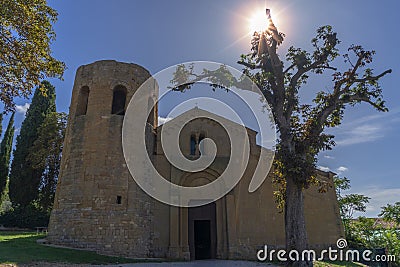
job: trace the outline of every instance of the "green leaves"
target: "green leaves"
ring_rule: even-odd
[[[299,69],[303,69],[307,67],[311,64],[311,55],[305,50],[291,46],[288,50],[287,54],[286,55],[286,61],[287,61],[293,65],[291,66],[296,66],[298,70]]]
[[[339,209],[343,224],[346,238],[351,244],[352,247],[356,244],[361,244],[363,241],[355,235],[356,232],[354,226],[353,219],[353,215],[355,211],[362,212],[366,212],[366,204],[369,203],[370,198],[366,196],[358,194],[343,194],[343,191],[349,190],[351,188],[349,179],[345,177],[334,176],[334,183],[339,206]],[[357,231],[365,231],[370,230],[373,224],[373,220],[365,220],[364,221],[362,217],[359,221],[360,224]]]
[[[52,57],[50,45],[55,39],[55,35],[52,24],[57,20],[57,12],[48,6],[46,0],[0,0],[0,6],[2,7],[0,11],[0,101],[4,103],[6,110],[12,110],[14,106],[14,97],[29,97],[33,88],[40,85],[40,81],[46,77],[55,77],[61,79],[66,65]]]
[[[0,196],[1,196],[6,186],[8,177],[10,160],[15,127],[14,129],[14,113],[13,113],[10,118],[8,126],[6,130],[2,142],[1,140],[0,149]],[[0,205],[2,201],[0,197]]]
[[[334,60],[339,54],[336,45],[340,43],[340,41],[337,37],[337,33],[333,31],[332,26],[327,25],[321,27],[317,29],[317,33],[315,38],[313,38],[311,42],[314,48],[313,56],[312,56],[315,61],[327,61],[329,62]]]
[[[400,253],[400,242],[398,229],[395,225],[386,223],[380,219],[372,218],[360,217],[355,220],[350,220],[348,219],[344,221],[347,226],[346,239],[348,240],[350,248],[365,249],[370,249],[383,248],[387,249],[387,254],[395,256],[391,262],[391,266],[400,266],[400,260],[398,256]]]
[[[334,179],[334,183],[338,200],[341,216],[343,220],[348,220],[353,218],[353,214],[357,211],[360,212],[366,212],[366,204],[369,203],[370,198],[366,196],[358,194],[351,194],[343,195],[342,192],[350,189],[351,188],[349,179],[345,177],[342,178],[335,175]]]
[[[29,151],[27,158],[31,163],[33,168],[42,171],[41,178],[38,190],[39,190],[39,196],[38,203],[43,210],[50,210],[53,204],[57,181],[58,179],[61,162],[61,157],[67,122],[67,114],[63,113],[51,112],[45,118],[38,130],[38,137],[33,144]]]
[[[341,212],[343,218],[346,218],[351,219],[355,211],[361,212],[365,212],[366,210],[366,204],[369,202],[370,198],[366,196],[358,194],[349,194],[339,198],[339,204]]]
[[[386,206],[382,207],[382,210],[380,214],[378,215],[381,217],[383,217],[383,219],[389,222],[393,222],[400,226],[400,202],[396,202],[395,204],[387,204]]]
[[[41,169],[33,168],[32,162],[28,158],[29,152],[34,143],[37,139],[39,134],[38,130],[49,113],[56,111],[55,100],[55,89],[49,82],[45,81],[41,83],[45,90],[45,95],[40,91],[39,86],[36,90],[30,106],[21,127],[20,133],[17,137],[17,141],[13,155],[13,160],[11,166],[9,189],[10,200],[16,205],[27,206],[38,197],[38,191],[43,170]]]
[[[66,127],[67,121],[67,114],[63,113],[51,112],[45,118],[43,122],[40,126],[38,130],[38,137],[35,141],[30,149],[29,154],[27,159],[31,162],[33,167],[37,169],[42,169],[46,167],[51,164],[55,164],[54,160],[55,161],[61,159],[61,154]]]

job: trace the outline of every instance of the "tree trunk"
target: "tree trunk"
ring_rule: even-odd
[[[295,182],[295,178],[291,177],[288,177],[286,183],[285,215],[286,250],[288,256],[291,250],[296,250],[300,256],[299,261],[289,261],[287,266],[303,267],[314,266],[312,261],[302,261],[301,255],[303,251],[308,249],[308,241],[305,223],[304,206],[304,200],[302,186],[298,183]]]

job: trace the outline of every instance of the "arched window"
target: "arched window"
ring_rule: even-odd
[[[80,89],[78,97],[78,102],[76,112],[76,116],[85,115],[86,115],[87,111],[88,102],[89,96],[89,88],[88,86],[84,86]]]
[[[152,106],[151,111],[148,117],[147,122],[152,125],[154,126],[155,119],[154,110],[154,106],[153,108],[154,103],[153,99],[150,97],[148,100],[148,110]]]
[[[190,155],[194,155],[193,156],[196,154],[196,137],[195,135],[191,135],[190,140]]]
[[[205,153],[204,147],[205,149],[204,144],[205,143],[200,143],[205,137],[205,134],[201,133],[203,134],[200,134],[199,138],[199,142],[198,141],[199,145],[199,154],[200,156],[202,151],[204,155]]]
[[[126,97],[127,91],[125,87],[121,85],[116,86],[113,91],[112,111],[111,113],[113,114],[120,115],[124,115],[125,113],[125,109]]]

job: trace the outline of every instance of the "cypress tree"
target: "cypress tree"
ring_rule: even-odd
[[[9,197],[14,206],[20,206],[25,207],[38,198],[40,182],[43,169],[37,169],[33,168],[32,164],[28,158],[29,152],[35,141],[38,137],[38,130],[47,115],[48,114],[56,111],[55,100],[55,88],[48,81],[43,81],[41,88],[36,88],[30,107],[26,113],[26,117],[22,124],[20,133],[17,137],[9,179]]]
[[[3,115],[4,114],[0,113],[0,137],[1,139],[2,131],[2,125]]]
[[[43,210],[50,210],[53,205],[55,192],[61,163],[61,157],[67,122],[67,114],[54,112],[49,114],[48,114],[38,131],[38,138],[33,145],[28,158],[32,163],[34,168],[44,169],[41,179],[41,183],[39,193],[39,198],[37,202]]]
[[[0,145],[0,196],[4,190],[6,186],[8,177],[9,169],[10,158],[12,147],[13,140],[14,136],[14,114],[13,112],[9,121],[8,126],[5,133],[2,141]]]

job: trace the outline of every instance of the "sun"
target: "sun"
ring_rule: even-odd
[[[249,31],[251,34],[255,32],[260,32],[266,30],[269,24],[265,11],[266,10],[259,10],[255,12],[250,17],[248,21],[249,21]]]

